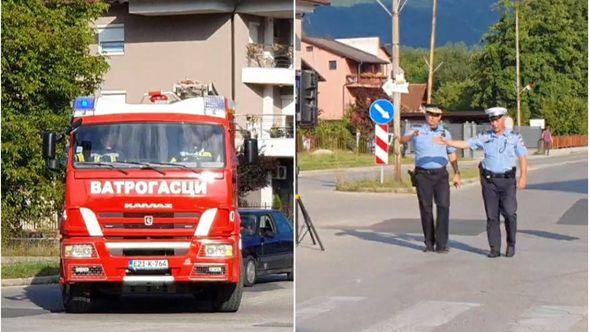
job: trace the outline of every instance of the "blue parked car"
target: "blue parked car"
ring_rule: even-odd
[[[248,287],[253,285],[259,276],[270,274],[279,274],[286,273],[288,280],[293,280],[293,228],[292,223],[282,212],[274,210],[256,209],[240,209],[242,245],[242,254],[245,274],[244,285]]]

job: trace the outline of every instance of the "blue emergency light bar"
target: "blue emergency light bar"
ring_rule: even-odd
[[[74,111],[85,111],[92,110],[94,109],[95,101],[95,97],[91,96],[86,96],[84,97],[78,97],[75,99],[73,107]]]

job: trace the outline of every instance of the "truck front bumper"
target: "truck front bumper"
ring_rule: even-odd
[[[214,239],[171,240],[107,240],[103,238],[86,237],[64,239],[61,243],[62,253],[60,277],[60,283],[95,282],[105,282],[139,284],[152,284],[186,282],[224,282],[235,283],[239,282],[241,262],[241,254],[238,239],[234,237]],[[92,258],[66,258],[64,254],[64,247],[75,244],[91,244],[94,248]],[[232,246],[232,255],[223,257],[207,257],[203,248],[207,244],[224,244]],[[148,261],[165,265],[160,268],[136,270],[132,265],[130,261]]]

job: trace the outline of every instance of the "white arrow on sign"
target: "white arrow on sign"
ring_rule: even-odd
[[[381,115],[384,119],[389,119],[390,117],[389,113],[383,109],[380,105],[376,103],[374,106],[375,108]]]

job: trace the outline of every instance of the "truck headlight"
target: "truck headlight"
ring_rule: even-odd
[[[64,258],[90,258],[97,257],[96,250],[92,244],[75,244],[71,245],[64,245]]]
[[[232,257],[233,255],[233,246],[228,244],[205,244],[204,247],[204,251],[205,257]]]

